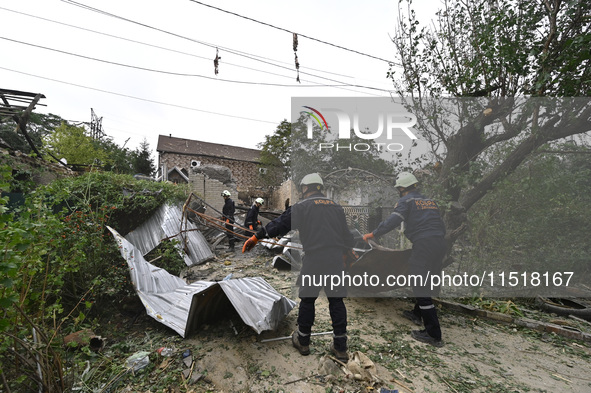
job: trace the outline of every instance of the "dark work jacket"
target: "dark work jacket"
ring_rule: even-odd
[[[231,198],[227,198],[224,205],[222,209],[222,213],[224,217],[224,218],[229,219],[232,224],[234,222],[235,206],[234,202]]]
[[[252,225],[255,229],[258,225],[257,220],[258,222],[259,207],[255,204],[254,203],[247,213],[245,220],[245,227],[249,229],[249,225]]]
[[[347,226],[346,219],[342,206],[327,198],[322,193],[316,193],[311,196],[291,206],[280,216],[272,221],[257,232],[257,238],[281,236],[296,228],[299,232],[300,239],[305,253],[311,253],[328,248],[345,250],[353,247],[354,243],[353,236]]]
[[[436,203],[432,200],[427,198],[415,190],[400,198],[394,209],[393,213],[383,221],[379,225],[373,232],[375,237],[379,237],[400,226],[403,221],[405,222],[405,235],[412,243],[419,239],[431,237],[445,237],[445,226],[441,217],[439,209]]]

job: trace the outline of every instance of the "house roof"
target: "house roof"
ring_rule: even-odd
[[[259,162],[260,150],[239,147],[235,146],[206,142],[181,138],[176,138],[171,136],[159,135],[157,148],[156,150],[160,153],[164,152],[191,155],[195,155],[217,157],[242,161]]]

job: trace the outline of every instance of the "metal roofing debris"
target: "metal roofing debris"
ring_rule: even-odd
[[[180,243],[176,246],[188,266],[193,266],[214,258],[213,253],[208,243],[202,233],[198,231],[196,226],[188,220],[184,220],[182,211],[179,206],[163,205],[153,216],[135,230],[125,235],[125,238],[133,244],[145,255],[158,246],[163,239],[177,239]],[[183,222],[185,223],[184,228],[180,227]]]
[[[184,337],[201,324],[219,315],[223,308],[230,306],[236,310],[244,322],[258,333],[267,330],[274,330],[285,316],[294,308],[295,302],[279,293],[261,277],[249,277],[238,279],[231,279],[218,282],[200,281],[187,284],[179,277],[170,274],[166,271],[147,262],[138,248],[112,228],[108,227],[118,244],[121,254],[128,264],[133,285],[148,314],[159,322],[171,328]]]
[[[263,245],[273,251],[279,251],[282,253],[277,255],[273,258],[272,266],[278,269],[286,269],[288,270],[292,268],[297,269],[301,267],[303,253],[301,244],[293,241],[296,239],[294,230],[285,236],[278,239],[270,239],[273,241],[262,243]]]

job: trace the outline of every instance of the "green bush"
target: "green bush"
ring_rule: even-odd
[[[7,211],[7,198],[0,199],[0,239],[2,246],[0,269],[3,278],[0,283],[0,380],[5,381],[7,391],[17,392],[36,391],[41,385],[46,392],[62,392],[70,389],[77,368],[75,362],[67,361],[62,343],[65,335],[91,326],[100,316],[97,310],[108,312],[109,306],[134,291],[129,282],[129,272],[106,225],[111,226],[124,235],[148,218],[165,202],[182,203],[186,197],[186,188],[172,184],[139,181],[128,175],[91,172],[78,177],[61,179],[38,188],[28,196],[25,205],[14,211]],[[0,189],[9,190],[12,169],[0,166]]]

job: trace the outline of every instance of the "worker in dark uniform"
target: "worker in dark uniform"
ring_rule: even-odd
[[[230,197],[232,196],[228,190],[224,190],[221,194],[225,201],[224,205],[222,209],[223,218],[225,222],[225,226],[227,230],[228,230],[226,234],[228,239],[229,247],[228,251],[234,251],[236,239],[232,232],[234,231],[233,225],[234,221],[235,207],[234,201]]]
[[[367,242],[370,238],[377,238],[400,226],[401,222],[405,222],[405,235],[412,243],[412,250],[409,262],[409,275],[421,275],[425,281],[429,275],[441,274],[443,260],[446,253],[445,228],[438,206],[433,200],[427,198],[418,192],[416,188],[418,181],[414,175],[408,172],[403,172],[398,175],[395,185],[400,194],[400,198],[396,205],[392,214],[379,224],[373,232],[364,235],[363,239]],[[403,315],[418,325],[424,322],[425,330],[414,330],[410,333],[414,339],[439,347],[443,345],[442,336],[436,309],[431,297],[437,294],[438,288],[432,291],[429,283],[425,283],[423,287],[418,284],[412,288],[415,299],[415,308],[411,311],[405,311]]]
[[[264,203],[264,198],[256,198],[255,201],[247,213],[245,220],[245,227],[252,231],[256,231],[261,223],[258,219],[259,209]]]
[[[343,271],[343,254],[352,249],[354,242],[353,237],[347,226],[344,210],[341,206],[322,194],[323,182],[319,174],[315,173],[305,176],[300,183],[301,201],[289,207],[278,217],[265,226],[260,228],[258,232],[244,243],[243,252],[252,249],[260,239],[285,235],[292,229],[299,229],[299,235],[305,255],[298,280],[300,301],[297,322],[297,327],[292,336],[292,345],[303,355],[308,355],[312,328],[315,317],[315,302],[322,288],[328,299],[333,331],[333,340],[330,350],[336,358],[344,362],[348,362],[347,343],[347,311],[343,299],[346,295],[346,288],[341,286],[319,285],[310,280],[306,281],[304,276],[341,275]]]

